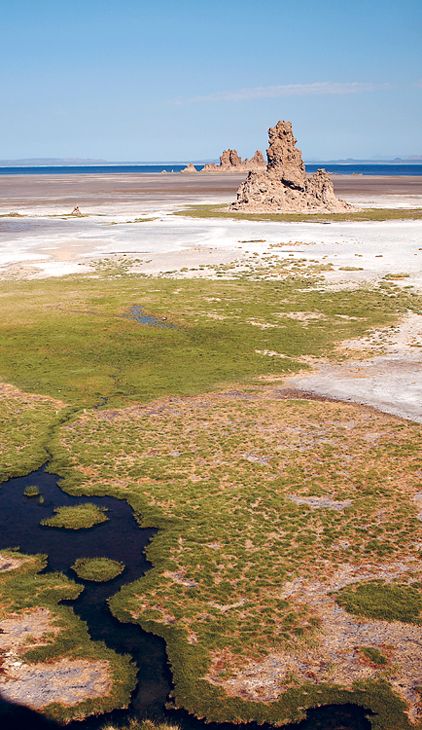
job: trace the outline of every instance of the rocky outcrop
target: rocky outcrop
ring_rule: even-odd
[[[181,173],[188,174],[196,173],[198,172],[197,168],[192,164],[194,163],[188,163],[186,167],[181,170]]]
[[[242,161],[236,149],[225,149],[220,157],[220,168],[229,170],[233,168],[237,169],[242,166]]]
[[[250,159],[245,161],[246,166],[250,170],[264,170],[266,166],[265,160],[263,155],[260,150],[256,150],[254,154]]]
[[[219,159],[219,164],[212,163],[206,164],[202,170],[202,172],[214,172],[241,171],[242,169],[242,161],[236,149],[229,149],[224,150]]]
[[[301,152],[297,147],[290,121],[279,121],[275,126],[269,129],[269,146],[267,150],[267,164],[264,171],[251,171],[238,190],[236,201],[231,205],[231,210],[248,210],[253,212],[341,212],[350,209],[350,205],[336,197],[331,178],[325,170],[320,169],[308,178]]]
[[[242,159],[239,155],[236,149],[229,149],[224,150],[219,160],[219,164],[210,163],[205,165],[201,172],[239,172],[255,170],[265,170],[265,161],[261,152],[258,149],[250,159]]]

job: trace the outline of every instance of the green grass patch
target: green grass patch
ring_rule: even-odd
[[[306,265],[303,271],[287,272],[279,280],[221,280],[146,278],[128,275],[72,277],[57,280],[0,282],[0,335],[1,344],[0,380],[14,383],[29,393],[41,393],[61,399],[72,406],[87,407],[105,399],[116,405],[149,400],[167,395],[187,395],[206,391],[235,382],[254,382],[257,377],[287,374],[306,367],[300,358],[304,356],[318,357],[333,354],[337,343],[366,334],[373,328],[394,324],[401,312],[420,306],[420,298],[386,283],[383,288],[327,292],[317,288],[318,280],[314,274],[306,276]],[[175,326],[167,328],[147,327],[125,316],[133,305],[141,305],[146,312]],[[291,311],[323,314],[323,319],[310,322],[295,321],[287,316]],[[19,428],[27,416],[12,414],[16,424],[16,439],[20,445],[25,439]],[[285,358],[264,357],[260,352],[266,350],[280,352]]]
[[[328,222],[358,221],[415,220],[422,218],[422,208],[405,209],[379,208],[373,208],[349,211],[342,213],[312,213],[308,214],[298,213],[252,213],[231,211],[219,204],[210,204],[206,205],[192,205],[174,213],[174,215],[196,218],[217,218],[254,221],[289,222],[307,222],[311,223]]]
[[[388,663],[387,659],[381,651],[375,647],[360,647],[360,652],[374,664],[380,666],[384,666]]]
[[[99,582],[106,582],[113,579],[122,573],[125,567],[123,563],[106,557],[98,557],[94,558],[81,558],[76,560],[72,567],[72,568],[79,578],[90,581]]]
[[[339,270],[342,271],[350,271],[348,272],[355,271],[359,271],[363,270],[363,267],[345,266],[343,267],[339,267]]]
[[[177,724],[171,724],[163,722],[148,720],[137,720],[134,717],[123,725],[106,724],[101,730],[180,730],[180,726]]]
[[[0,482],[29,472],[40,466],[48,457],[48,449],[47,445],[52,433],[65,413],[64,409],[61,403],[50,398],[23,392],[9,386],[0,386]]]
[[[125,225],[129,224],[138,223],[152,222],[159,219],[156,217],[138,217],[136,218],[131,220],[123,221],[114,221],[109,225]]]
[[[421,624],[422,620],[422,594],[419,587],[394,583],[385,583],[381,581],[372,581],[367,583],[355,584],[344,588],[335,595],[337,603],[351,613],[371,618]]]
[[[154,567],[142,579],[124,587],[110,599],[110,608],[119,620],[136,622],[165,639],[174,679],[176,704],[211,721],[275,721],[299,719],[303,708],[331,702],[355,701],[383,713],[378,728],[408,728],[399,699],[376,683],[345,691],[341,681],[355,661],[357,645],[340,646],[338,659],[329,658],[324,640],[331,630],[311,601],[317,580],[323,584],[345,564],[382,564],[415,557],[416,510],[410,495],[417,490],[421,431],[418,426],[352,405],[300,400],[279,400],[276,389],[249,388],[183,399],[174,398],[150,405],[86,412],[72,421],[70,428],[63,428],[52,446],[54,457],[51,468],[62,475],[64,489],[76,494],[107,494],[127,498],[144,526],[159,527],[146,552]],[[224,680],[235,679],[245,666],[257,667],[271,655],[291,657],[298,670],[276,702],[251,702],[247,700],[248,677],[244,681],[245,693],[233,698],[224,692]],[[293,503],[287,496],[292,493],[352,500],[346,510],[315,509]],[[329,670],[310,684],[298,669],[315,646]],[[221,675],[214,674],[217,684],[207,681],[215,656],[220,657]],[[286,583],[300,581],[295,598],[283,598]],[[377,630],[369,628],[363,644],[369,645]],[[373,680],[379,678],[380,668],[367,666]],[[367,439],[368,431],[376,435],[376,440]]]
[[[383,278],[384,280],[391,281],[397,281],[409,278],[411,274],[405,273],[389,273],[391,274],[386,274]]]
[[[72,506],[62,506],[54,509],[54,515],[48,518],[41,520],[40,524],[49,527],[77,530],[90,528],[96,525],[104,522],[108,520],[106,508],[100,507],[92,503],[87,502],[83,504]]]
[[[40,491],[38,486],[36,485],[28,485],[24,490],[24,494],[25,496],[30,498],[40,496]]]

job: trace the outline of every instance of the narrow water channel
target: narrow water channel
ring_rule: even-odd
[[[144,632],[138,625],[121,623],[114,618],[108,608],[107,599],[123,585],[140,577],[150,568],[144,550],[156,530],[139,528],[128,502],[109,497],[74,497],[63,492],[58,485],[58,477],[42,468],[26,476],[12,479],[0,486],[0,549],[15,547],[28,554],[43,553],[48,555],[47,571],[60,571],[83,585],[85,589],[76,600],[69,602],[76,614],[86,622],[93,640],[102,640],[113,650],[131,655],[138,668],[138,681],[128,710],[119,710],[68,725],[69,730],[96,730],[111,722],[124,726],[131,717],[163,720],[180,726],[182,730],[235,730],[238,726],[227,724],[208,724],[191,716],[187,712],[167,709],[165,705],[172,686],[163,639]],[[309,711],[307,721],[284,727],[289,730],[370,730],[370,724],[363,709],[352,705],[326,707]],[[51,515],[56,506],[79,504],[88,500],[108,509],[108,521],[89,529],[75,530],[42,527],[39,520]],[[94,583],[77,578],[70,567],[78,557],[106,556],[124,563],[127,569],[119,576],[108,583]],[[41,506],[36,499],[23,496],[25,487],[34,484],[38,486],[45,500]],[[251,724],[240,726],[245,730],[257,730],[266,727]],[[32,730],[26,722],[24,730]]]

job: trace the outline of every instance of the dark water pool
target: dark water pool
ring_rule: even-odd
[[[77,600],[69,602],[73,609],[88,625],[92,640],[102,640],[117,652],[130,654],[138,667],[138,682],[133,694],[129,711],[117,710],[109,714],[68,725],[70,730],[96,730],[109,722],[124,725],[132,717],[162,720],[179,724],[183,730],[234,730],[236,726],[229,724],[208,724],[194,718],[182,711],[173,711],[165,707],[172,686],[163,639],[144,632],[138,625],[119,623],[109,611],[107,601],[121,586],[142,576],[150,567],[144,553],[145,548],[156,530],[139,528],[129,505],[124,501],[109,497],[73,497],[62,491],[58,485],[58,478],[42,468],[26,476],[12,479],[0,486],[0,549],[17,546],[25,553],[44,553],[48,555],[47,571],[61,571],[86,587]],[[350,705],[326,707],[310,711],[305,722],[288,726],[289,730],[369,730],[370,726],[363,709]],[[39,523],[42,518],[50,515],[57,506],[78,504],[88,500],[108,509],[108,521],[87,530],[78,531],[41,527]],[[127,567],[122,574],[108,583],[98,584],[82,581],[69,569],[77,557],[106,556],[124,563]],[[19,708],[11,708],[1,718],[1,730],[23,726],[18,720]],[[25,497],[23,493],[26,486],[37,484],[46,501],[41,506],[37,499]],[[24,724],[26,730],[38,727],[36,718],[25,717]],[[257,730],[258,725],[241,725],[246,730]]]
[[[129,313],[127,317],[134,320],[143,325],[156,327],[161,328],[168,328],[173,329],[174,325],[156,317],[145,313],[143,307],[139,305],[134,305],[130,307]]]

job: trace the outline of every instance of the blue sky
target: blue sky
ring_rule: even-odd
[[[71,0],[0,0],[0,158],[87,157],[114,160],[175,160],[214,158],[226,146],[236,146],[242,154],[250,154],[258,147],[265,149],[267,128],[279,119],[291,119],[306,159],[422,154],[422,0],[289,0]]]

